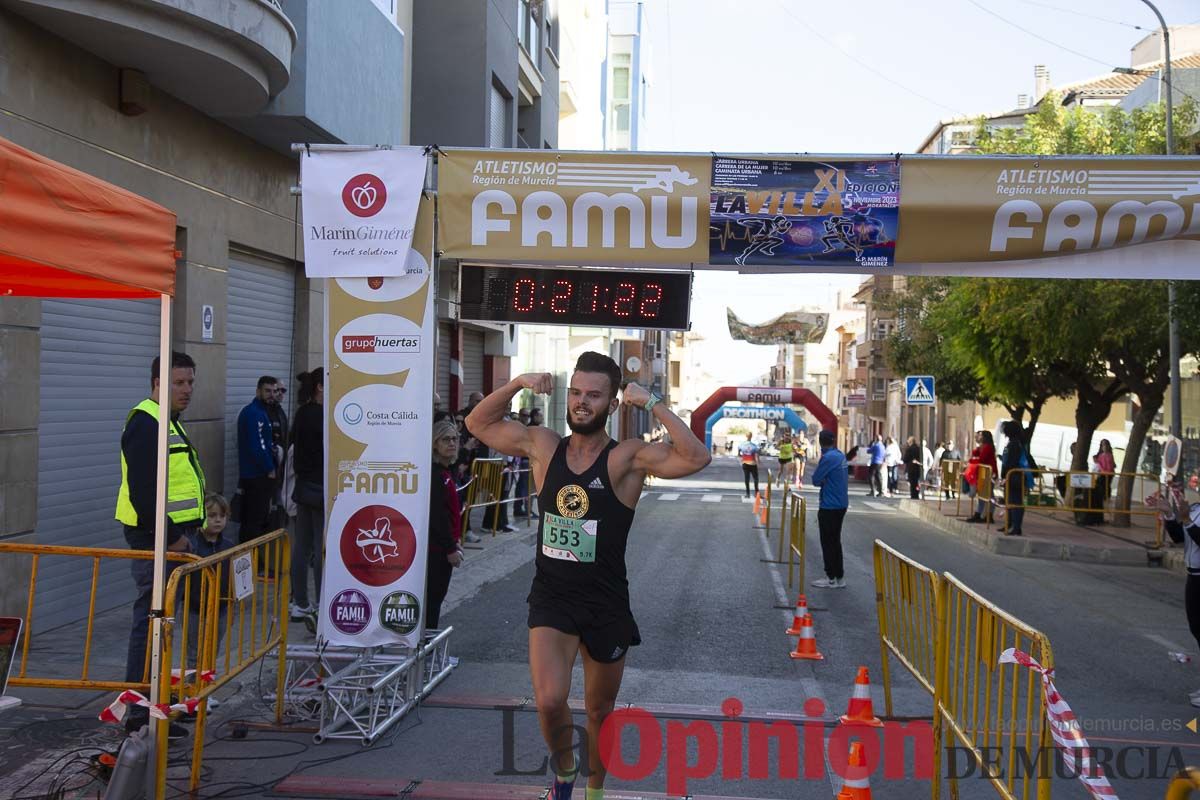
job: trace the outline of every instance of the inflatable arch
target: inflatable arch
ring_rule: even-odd
[[[706,419],[704,434],[704,440],[707,448],[712,449],[712,432],[716,423],[723,419],[763,419],[771,421],[781,421],[786,423],[792,431],[807,431],[807,425],[793,409],[785,406],[732,406],[724,404]]]
[[[761,403],[775,405],[802,405],[815,417],[823,430],[837,431],[837,416],[808,389],[796,387],[757,387],[723,387],[717,390],[692,412],[690,426],[693,434],[711,449],[711,427],[710,418],[723,407],[726,402]]]

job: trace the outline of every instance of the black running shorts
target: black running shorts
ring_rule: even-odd
[[[570,635],[578,636],[592,659],[601,663],[615,663],[624,657],[630,647],[640,645],[640,633],[631,612],[597,623],[594,613],[578,608],[555,607],[531,603],[529,607],[528,628],[549,627]]]

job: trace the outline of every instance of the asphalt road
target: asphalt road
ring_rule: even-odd
[[[1186,763],[1200,765],[1200,736],[1184,727],[1196,714],[1186,695],[1200,684],[1195,663],[1177,664],[1166,653],[1195,651],[1182,608],[1183,578],[1166,570],[1013,558],[980,552],[896,509],[895,500],[867,499],[862,485],[852,485],[851,508],[844,527],[847,589],[807,589],[824,662],[795,661],[787,656],[796,639],[785,634],[797,588],[786,589],[786,568],[772,563],[777,543],[755,530],[749,504],[742,501],[741,470],[734,459],[719,457],[707,470],[686,480],[656,482],[641,496],[627,554],[632,598],[644,643],[630,652],[619,704],[651,709],[661,742],[627,733],[621,754],[628,765],[644,757],[650,773],[639,780],[608,779],[612,793],[666,792],[685,777],[688,794],[730,798],[833,798],[841,784],[828,760],[840,747],[818,742],[837,731],[831,719],[845,711],[858,665],[870,668],[875,712],[884,714],[871,544],[877,538],[931,568],[950,572],[994,603],[1049,635],[1055,653],[1057,686],[1081,720],[1092,745],[1121,753],[1119,774],[1109,774],[1121,799],[1162,799],[1170,771]],[[313,746],[310,734],[251,731],[245,739],[232,737],[232,718],[262,718],[251,675],[214,718],[206,748],[203,797],[269,797],[270,787],[289,773],[323,780],[336,797],[352,796],[341,788],[347,778],[544,786],[544,748],[533,713],[425,705],[368,749],[348,741]],[[530,697],[525,600],[532,576],[533,533],[518,533],[506,546],[472,555],[480,562],[457,578],[443,620],[454,628],[450,647],[461,663],[433,699],[477,697],[499,705]],[[798,734],[801,770],[813,769],[813,777],[790,778],[777,741],[765,750],[765,779],[746,774],[764,748],[753,746],[755,727],[696,721],[731,697],[743,703],[743,722],[804,714],[807,700],[820,699],[828,712]],[[930,782],[913,776],[912,742],[905,745],[903,775],[889,778],[878,768],[870,779],[875,798],[928,798]],[[932,699],[893,661],[895,716],[928,719]],[[815,492],[808,491],[808,581],[821,575]],[[977,773],[960,781],[960,797],[972,800],[999,796]],[[1077,779],[1055,779],[1054,798],[1087,798]],[[100,725],[86,708],[72,723],[91,736]],[[172,776],[181,777],[189,747],[174,748]],[[573,696],[582,699],[582,669],[576,666]],[[466,797],[502,797],[500,792],[481,790]],[[712,774],[705,776],[707,755],[716,760]]]

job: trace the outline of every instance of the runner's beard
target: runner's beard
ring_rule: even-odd
[[[567,419],[567,423],[570,430],[574,433],[582,435],[589,435],[600,431],[605,428],[609,415],[607,407],[602,413],[595,414],[591,420],[586,422],[577,422],[572,414],[568,414]]]

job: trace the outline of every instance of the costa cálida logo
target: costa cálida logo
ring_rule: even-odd
[[[359,217],[370,217],[376,215],[382,210],[387,200],[387,191],[386,186],[380,178],[370,173],[361,173],[350,179],[344,186],[342,192],[342,201],[348,211],[352,214]]]
[[[401,579],[411,567],[416,555],[416,536],[412,525],[401,512],[389,506],[374,504],[365,506],[352,514],[345,524],[341,533],[339,547],[344,565],[353,577],[365,585],[376,587],[387,586]]]

